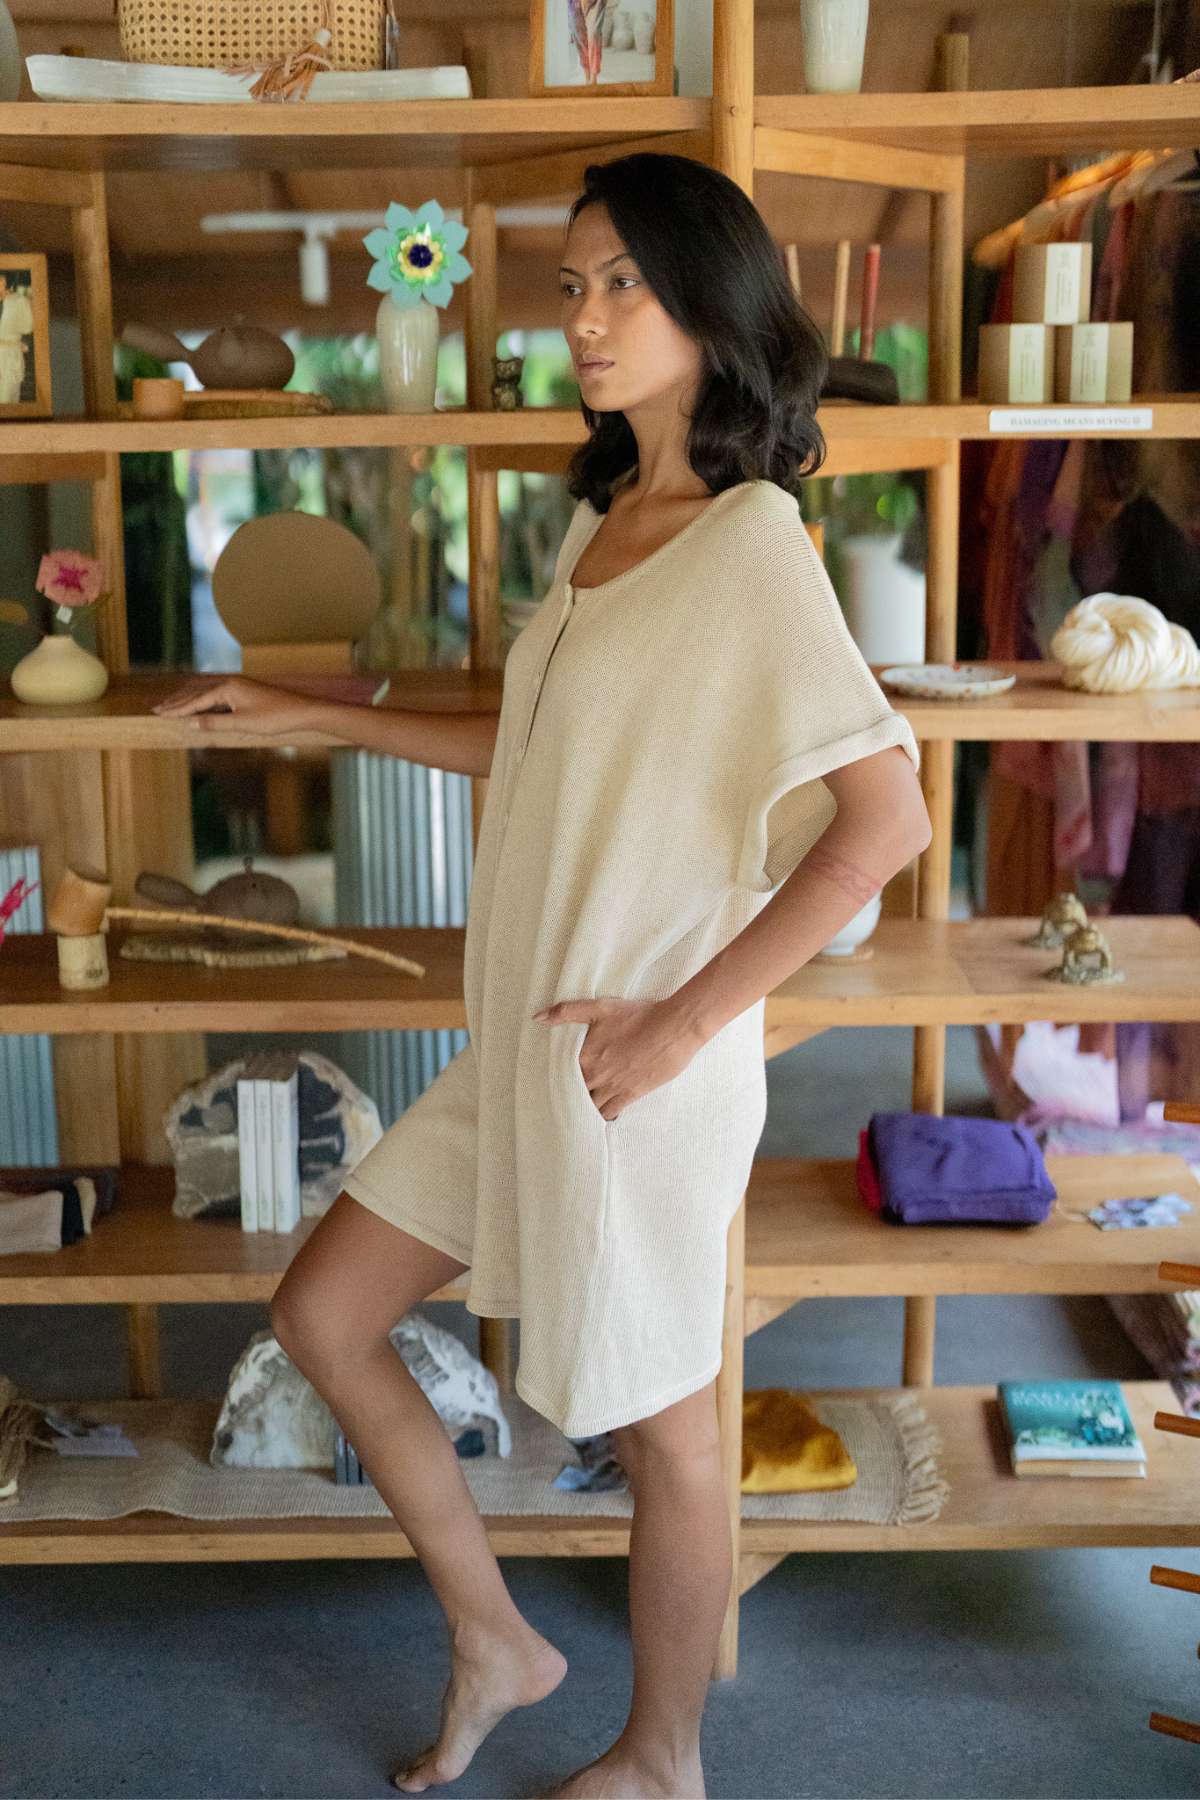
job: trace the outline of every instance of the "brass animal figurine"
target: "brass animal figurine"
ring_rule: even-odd
[[[1060,892],[1045,909],[1040,927],[1034,935],[1024,940],[1029,945],[1041,948],[1058,947],[1075,927],[1088,924],[1086,909],[1082,902],[1073,892]]]
[[[492,387],[492,401],[494,410],[514,410],[523,406],[523,395],[519,385],[524,360],[521,356],[493,357],[494,377]]]
[[[1047,972],[1050,978],[1077,985],[1116,982],[1124,979],[1124,972],[1115,969],[1111,949],[1105,937],[1096,925],[1089,924],[1078,927],[1064,938],[1062,962],[1058,968]]]

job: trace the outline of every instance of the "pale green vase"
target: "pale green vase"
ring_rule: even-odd
[[[109,674],[103,662],[81,646],[68,633],[45,635],[36,647],[16,664],[11,673],[11,683],[14,695],[26,704],[62,705],[91,701],[103,694],[108,686]]]

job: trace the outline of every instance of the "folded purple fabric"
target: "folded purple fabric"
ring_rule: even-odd
[[[1020,1124],[983,1118],[934,1115],[910,1112],[873,1113],[867,1133],[883,1196],[883,1217],[899,1223],[968,1222],[1028,1224],[1046,1218],[1057,1195],[1033,1133]]]

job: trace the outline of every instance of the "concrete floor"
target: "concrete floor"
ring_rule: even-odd
[[[1200,1749],[1147,1730],[1151,1709],[1200,1718],[1200,1602],[1148,1583],[1152,1561],[1200,1568],[1200,1552],[1149,1549],[1096,1551],[792,1555],[743,1600],[739,1677],[711,1687],[702,1738],[710,1796],[1011,1797],[1142,1796],[1165,1800],[1200,1794]],[[426,1744],[436,1723],[447,1666],[442,1616],[415,1562],[327,1562],[0,1569],[4,1686],[0,1787],[3,1796],[383,1796],[391,1763]],[[449,1793],[467,1796],[534,1796],[606,1747],[624,1723],[630,1680],[624,1560],[512,1559],[503,1568],[518,1606],[571,1660],[568,1678],[544,1703],[505,1719]],[[1149,1376],[1101,1299],[954,1297],[939,1301],[937,1380],[981,1383],[1007,1376]],[[770,1106],[761,1154],[852,1155],[865,1108],[909,1105],[910,1032],[832,1031],[769,1064]],[[747,1341],[746,1386],[891,1384],[899,1381],[900,1301],[815,1301],[795,1308]],[[39,1398],[99,1396],[123,1391],[118,1309],[65,1307],[0,1311],[0,1368]],[[217,1394],[264,1306],[164,1307],[165,1381],[175,1393]],[[971,1032],[949,1031],[946,1110],[987,1110]],[[475,1321],[457,1304],[436,1311],[474,1346]]]

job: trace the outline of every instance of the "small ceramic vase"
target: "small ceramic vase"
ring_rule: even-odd
[[[438,308],[423,298],[413,306],[399,307],[386,292],[377,310],[376,329],[379,348],[380,372],[386,409],[394,413],[435,411],[435,401],[440,320]]]
[[[11,673],[13,695],[26,704],[62,705],[91,701],[103,694],[108,686],[109,674],[103,662],[81,646],[67,633],[44,635],[38,645],[15,665]]]

